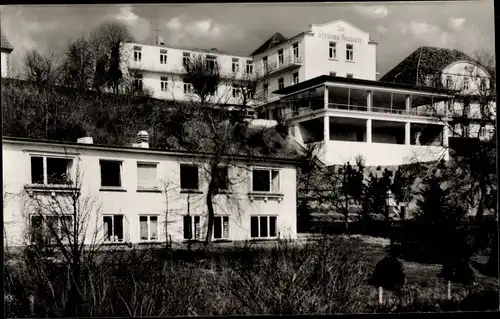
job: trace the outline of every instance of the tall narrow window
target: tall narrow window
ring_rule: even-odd
[[[329,42],[329,58],[331,59],[335,59],[337,58],[336,51],[336,42]]]
[[[239,70],[239,59],[237,58],[233,58],[232,61],[232,71],[233,73],[237,73]]]
[[[213,70],[217,68],[217,57],[213,55],[207,55],[206,58],[207,67],[211,70]]]
[[[240,92],[240,88],[237,86],[239,85],[233,84],[232,89],[232,96],[233,98],[237,98],[238,97]]]
[[[133,78],[133,84],[135,89],[138,90],[142,89],[143,85],[143,74],[139,73],[136,73]]]
[[[253,61],[251,60],[247,60],[246,63],[246,73],[249,74],[253,74]]]
[[[190,53],[188,52],[183,52],[183,58],[182,63],[183,61],[183,66],[187,66],[185,65],[189,64],[190,60]]]
[[[284,87],[284,78],[279,78],[278,81],[278,89],[283,89]]]
[[[298,42],[294,42],[292,46],[293,50],[294,61],[295,63],[300,62],[299,59],[300,61],[299,53],[299,49]]]
[[[485,78],[482,78],[480,82],[480,93],[484,93],[487,89],[486,80]]]
[[[124,236],[124,226],[123,222],[124,216],[122,215],[103,215],[104,233],[104,238],[105,242],[123,242]]]
[[[161,82],[161,90],[162,92],[166,92],[168,88],[168,77],[162,77],[160,78]]]
[[[351,61],[355,60],[354,59],[354,53],[353,55],[354,48],[352,44],[347,44],[346,47],[346,60]]]
[[[264,99],[267,99],[268,98],[269,90],[269,85],[268,83],[264,83],[263,86],[263,95]]]
[[[138,46],[134,46],[134,61],[139,62],[141,62],[142,58],[142,47]]]
[[[470,86],[469,77],[464,77],[463,84],[463,89],[465,90],[469,90]]]
[[[201,238],[200,229],[200,216],[185,215],[183,218],[183,229],[184,239],[189,240],[197,240]]]
[[[192,94],[193,92],[193,87],[191,83],[184,81],[183,84],[183,90],[184,94]]]
[[[262,58],[263,66],[263,72],[266,73],[268,72],[268,57],[266,56]]]
[[[215,216],[214,219],[214,229],[213,233],[214,239],[228,239],[229,237],[229,217],[227,216]]]
[[[154,216],[140,216],[139,218],[140,232],[140,240],[143,241],[154,241],[159,239],[158,232],[158,216],[152,215]]]
[[[229,183],[228,174],[228,167],[226,166],[220,166],[216,168],[215,173],[216,174],[214,177],[215,183],[218,190],[228,190]]]
[[[293,80],[293,84],[298,84],[299,82],[299,72],[295,72],[295,74],[294,72],[292,76]]]
[[[281,49],[279,50],[278,51],[278,67],[279,67],[283,66],[284,62],[284,57],[283,50]]]
[[[167,64],[167,50],[165,49],[160,49],[160,64]]]

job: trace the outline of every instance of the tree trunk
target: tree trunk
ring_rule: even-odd
[[[447,299],[450,300],[451,300],[451,282],[452,281],[448,280],[447,285]]]
[[[378,290],[379,294],[379,305],[382,305],[383,303],[383,288],[381,287],[380,286]]]
[[[486,187],[483,186],[485,185],[481,185],[480,188],[481,193],[476,214],[476,218],[477,220],[481,220],[482,219],[484,214],[484,210],[486,195]]]
[[[212,238],[214,219],[215,216],[214,211],[213,202],[213,198],[215,194],[215,180],[214,182],[215,175],[212,174],[211,180],[209,184],[209,187],[206,199],[208,214],[207,233],[206,235],[205,246],[207,246],[211,244]]]

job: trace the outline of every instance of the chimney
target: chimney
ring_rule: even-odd
[[[164,45],[164,40],[163,36],[157,36],[157,45]]]
[[[137,137],[137,143],[133,143],[132,145],[133,147],[142,148],[149,148],[149,136],[147,132],[143,130],[142,130],[138,132]]]
[[[93,138],[91,137],[82,137],[77,139],[77,143],[84,144],[93,144]]]

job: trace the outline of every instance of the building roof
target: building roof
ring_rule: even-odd
[[[13,47],[8,40],[2,29],[0,29],[0,41],[1,43],[0,47],[2,51],[6,51],[10,52],[13,51],[14,48]]]
[[[383,82],[400,83],[415,85],[420,85],[425,82],[425,74],[439,74],[445,67],[454,62],[461,61],[465,61],[476,62],[464,53],[460,51],[452,49],[441,48],[426,46],[422,46],[413,52],[396,66],[379,79]]]
[[[253,56],[266,51],[278,45],[288,41],[288,39],[278,32],[274,34],[265,42],[257,49],[251,54]]]
[[[443,88],[436,88],[416,86],[414,85],[402,83],[394,83],[379,81],[374,81],[361,79],[340,77],[327,75],[322,75],[303,82],[280,89],[273,92],[275,94],[286,95],[290,94],[329,82],[333,82],[378,87],[408,90],[430,93],[441,94],[449,94],[455,91]]]
[[[212,156],[212,154],[204,152],[194,152],[183,150],[132,147],[132,146],[107,145],[101,144],[87,144],[70,141],[65,141],[29,138],[5,136],[2,137],[3,143],[25,144],[54,145],[58,145],[66,147],[72,147],[84,149],[104,150],[113,151],[118,151],[138,153],[149,154],[155,154],[169,156],[182,156],[200,158],[204,158]],[[230,156],[232,160],[249,160],[261,162],[276,162],[292,164],[301,164],[305,161],[302,156],[278,156],[259,154],[251,155],[244,154],[235,156],[233,155]],[[298,145],[290,145],[289,147],[296,149]],[[297,150],[299,149],[291,151],[294,152],[299,151]]]

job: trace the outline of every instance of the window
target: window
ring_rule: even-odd
[[[166,92],[168,88],[168,77],[162,77],[160,78],[161,80],[161,90],[162,92]]]
[[[335,59],[337,58],[336,53],[336,42],[329,42],[329,58],[331,59]]]
[[[334,71],[330,71],[329,74],[331,76],[336,76],[337,73]]]
[[[153,163],[137,163],[137,189],[158,189],[157,174],[157,164]]]
[[[32,215],[30,219],[30,231],[31,243],[36,244],[56,244],[58,239],[64,243],[68,243],[73,231],[73,219],[71,215]]]
[[[218,190],[228,190],[229,183],[228,174],[228,167],[226,166],[218,166],[216,170],[214,178],[215,180],[216,186]]]
[[[66,158],[49,157],[43,156],[31,156],[31,180],[32,184],[55,185],[62,185],[66,184],[71,183],[71,171],[73,160]]]
[[[347,73],[346,76],[346,78],[353,78],[353,74]]]
[[[464,77],[463,85],[463,89],[465,90],[469,90],[470,87],[469,82],[470,84],[469,79],[469,77]]]
[[[425,80],[425,85],[430,87],[434,87],[434,75],[430,74],[427,74]]]
[[[103,218],[104,240],[106,242],[123,242],[124,236],[124,227],[123,223],[124,215],[104,215]]]
[[[453,88],[453,83],[452,76],[447,76],[446,79],[446,87],[450,89]]]
[[[292,76],[293,80],[293,84],[298,84],[299,82],[299,74],[300,73],[296,72],[295,73],[294,72]]]
[[[143,241],[154,241],[159,239],[158,232],[158,216],[139,216],[140,232],[140,240]]]
[[[485,92],[487,89],[486,79],[482,78],[480,84],[480,92]]]
[[[229,217],[227,216],[215,216],[214,219],[214,226],[213,233],[214,239],[228,239],[229,237]]]
[[[263,62],[263,71],[265,74],[268,70],[268,58],[266,55],[265,58],[264,56],[262,60]]]
[[[142,58],[142,47],[138,46],[134,46],[134,61],[139,62],[141,62]]]
[[[281,49],[279,50],[278,51],[278,65],[280,66],[284,64],[284,59],[283,50]]]
[[[189,240],[197,240],[201,238],[200,231],[200,216],[196,216],[186,215],[188,216],[184,216],[183,221],[184,239]]]
[[[353,45],[351,44],[347,44],[346,47],[346,60],[351,61],[353,61],[354,60],[353,55]]]
[[[268,238],[277,237],[277,216],[251,216],[251,238]]]
[[[238,97],[238,96],[240,92],[240,88],[235,84],[233,84],[232,89],[232,97],[234,98]]]
[[[183,52],[183,66],[187,66],[185,65],[189,64],[190,60],[190,53],[188,52]]]
[[[298,42],[295,42],[294,44],[293,42],[292,49],[293,47],[294,62],[298,62],[299,58],[299,51]]]
[[[135,74],[133,78],[133,84],[135,89],[142,89],[142,83],[143,75],[141,74]]]
[[[160,49],[160,64],[167,64],[167,50],[165,49]]]
[[[184,95],[185,94],[192,94],[193,92],[193,87],[191,83],[184,81],[183,86]]]
[[[279,78],[278,81],[278,89],[283,89],[284,87],[284,78]]]
[[[252,190],[255,192],[268,192],[279,193],[280,191],[279,174],[279,170],[257,169],[252,170]]]
[[[251,60],[247,60],[246,63],[246,73],[248,74],[252,74],[253,72],[253,61]]]
[[[118,161],[100,160],[101,180],[101,186],[106,187],[122,187],[121,174],[121,168],[122,162]]]
[[[217,65],[217,57],[213,55],[207,55],[206,58],[207,65],[208,69],[212,70],[216,69]]]
[[[185,164],[181,164],[180,169],[181,189],[188,190],[198,190],[199,186],[198,173],[198,167],[195,165]]]
[[[233,58],[232,61],[232,71],[233,73],[237,73],[239,70],[239,59],[235,58]]]
[[[264,98],[267,98],[269,93],[269,85],[268,83],[264,83],[263,86],[263,92]]]

